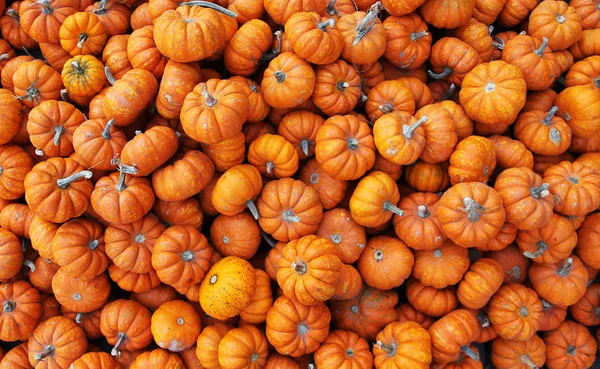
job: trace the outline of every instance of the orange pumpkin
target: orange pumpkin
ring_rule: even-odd
[[[522,285],[516,284],[503,285],[492,298],[488,307],[488,315],[492,325],[500,337],[511,340],[523,341],[527,341],[533,337],[539,328],[543,313],[543,309],[542,304],[534,291]]]
[[[376,288],[383,290],[388,290],[400,286],[410,275],[414,262],[413,254],[404,242],[396,238],[387,236],[378,236],[368,240],[365,248],[357,262],[356,266],[361,275],[364,282],[370,286]]]
[[[431,343],[431,338],[427,330],[417,323],[408,321],[409,322],[394,322],[387,325],[377,336],[373,350],[375,368],[399,367],[409,362],[412,368],[421,369],[427,369],[432,360]]]
[[[400,196],[397,185],[389,175],[383,172],[372,172],[361,179],[353,193],[349,205],[351,214],[354,220],[359,224],[366,227],[376,227],[388,222],[394,214],[402,217],[405,213],[397,206]]]
[[[28,349],[29,363],[33,366],[37,366],[41,368],[51,368],[55,367],[68,366],[85,353],[88,345],[87,340],[83,331],[75,322],[67,318],[60,316],[55,316],[38,325],[29,338],[28,345]],[[42,365],[38,364],[42,361]]]
[[[308,100],[313,93],[316,81],[316,76],[314,71],[308,62],[302,59],[294,53],[285,52],[272,59],[264,73],[261,84],[261,88],[266,102],[273,108],[282,109],[295,107]]]
[[[163,303],[152,315],[151,322],[151,330],[155,341],[159,347],[166,349],[172,352],[180,352],[194,345],[201,329],[200,317],[198,313],[191,304],[180,300],[174,300]]]
[[[586,289],[588,282],[588,272],[578,257],[573,255],[557,264],[550,265],[538,263],[532,263],[528,273],[531,284],[539,296],[541,298],[555,305],[562,306],[567,306],[575,304],[579,299],[585,295]]]
[[[474,360],[479,362],[479,355],[469,348],[469,344],[475,340],[479,333],[479,323],[474,313],[465,309],[460,309],[452,312],[440,319],[431,326],[428,331],[431,337],[433,358],[436,362],[447,363],[457,360],[462,351]]]
[[[490,299],[502,285],[504,278],[504,270],[499,262],[493,259],[486,258],[482,258],[472,264],[464,276],[463,280],[459,283],[457,292],[459,300],[463,306],[474,309],[478,309],[484,307]]]
[[[469,267],[468,251],[465,249],[456,245],[450,241],[446,241],[444,244],[437,248],[428,250],[421,250],[415,251],[415,261],[412,275],[424,284],[439,289],[445,288],[451,285],[455,285],[462,280]],[[443,273],[439,272],[444,269]]]

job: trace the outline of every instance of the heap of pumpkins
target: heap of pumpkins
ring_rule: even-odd
[[[587,369],[595,362],[600,318],[600,284],[594,283],[600,260],[600,0],[401,0],[229,0],[180,2],[176,0],[23,0],[4,6],[0,24],[0,369],[426,369],[480,369],[489,362],[497,369]]]

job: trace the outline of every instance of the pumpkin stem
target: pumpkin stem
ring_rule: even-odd
[[[362,20],[358,22],[356,29],[356,36],[352,43],[352,47],[356,46],[367,34],[375,25],[379,14],[384,8],[383,4],[378,1],[370,7],[369,11],[367,12],[365,16]]]
[[[379,261],[383,260],[384,256],[384,252],[382,250],[378,249],[379,250],[375,250],[373,254],[374,259],[379,262]]]
[[[145,236],[141,233],[139,233],[134,236],[134,242],[139,243],[144,243],[146,240]]]
[[[86,71],[85,70],[80,64],[78,60],[73,60],[71,63],[71,64],[75,70],[77,74],[82,74]]]
[[[102,137],[107,140],[110,140],[111,138],[110,130],[111,130],[114,124],[114,119],[110,119],[106,124],[106,125],[102,132]]]
[[[523,306],[522,308],[521,306],[519,313],[521,317],[527,317],[529,315],[529,311],[527,307]]]
[[[297,274],[302,275],[306,273],[307,271],[307,264],[302,261],[297,261],[299,262],[294,262],[292,263],[292,267],[295,271]]]
[[[450,100],[456,89],[456,86],[453,82],[449,87],[447,92],[445,96],[445,100]],[[494,88],[495,90],[495,86],[494,84]],[[487,89],[487,84],[486,87]]]
[[[350,86],[348,82],[344,81],[339,81],[337,84],[337,89],[341,91],[343,91]]]
[[[9,54],[5,53],[3,54],[1,54],[0,57],[0,61],[8,59],[10,57]]]
[[[477,362],[479,361],[479,357],[478,353],[468,346],[465,345],[460,347],[461,351],[465,353],[465,354],[473,360]]]
[[[261,235],[262,237],[267,243],[271,248],[275,248],[276,247],[276,243],[268,234],[263,231],[261,231]]]
[[[186,251],[182,253],[182,259],[185,261],[190,261],[194,260],[195,255],[194,254],[194,253],[189,250],[186,250]]]
[[[114,85],[116,81],[115,77],[113,75],[108,66],[105,66],[104,69],[105,75],[108,81],[111,85]]]
[[[30,260],[24,260],[22,264],[28,268],[29,268],[30,273],[32,273],[36,271],[35,263]]]
[[[192,0],[194,1],[189,1],[180,3],[180,6],[186,5],[189,6],[199,6],[212,9],[228,16],[232,18],[237,18],[238,14],[234,12],[222,7],[218,5],[207,1],[197,0]]]
[[[292,210],[287,210],[282,213],[282,220],[289,223],[297,223],[301,222],[301,218],[293,213]]]
[[[273,170],[275,166],[274,166],[273,162],[269,161],[266,164],[266,173],[270,175],[272,175]]]
[[[544,119],[543,118],[542,124],[547,125],[545,126],[550,126],[550,123],[551,121],[554,117],[558,109],[558,106],[553,106],[548,113]]]
[[[255,352],[255,353],[252,354],[250,358],[250,362],[254,362],[258,360],[260,356],[259,355],[259,354]]]
[[[576,347],[572,345],[569,345],[567,348],[567,353],[572,356],[575,356],[577,352]]]
[[[355,314],[357,314],[359,311],[359,307],[357,305],[353,305],[350,307],[350,311]]]
[[[530,192],[533,197],[537,199],[547,196],[550,194],[549,189],[549,184],[547,183],[542,183],[540,186],[534,187],[530,189]]]
[[[463,201],[464,208],[460,209],[467,213],[467,219],[472,222],[475,223],[479,221],[482,213],[485,209],[484,207],[479,204],[471,198],[467,196]]]
[[[545,300],[546,299],[541,299],[541,303],[542,303],[543,310],[548,310],[552,308],[552,304]]]
[[[340,17],[341,15],[341,13],[335,8],[336,2],[338,0],[330,0],[326,8],[326,12],[331,15]]]
[[[494,30],[495,29],[493,25],[490,25],[488,28],[488,35],[490,35],[491,36]]]
[[[304,139],[300,141],[299,146],[304,154],[304,155],[308,157],[309,155],[309,148],[311,143],[308,139]]]
[[[384,343],[380,340],[378,340],[376,344],[376,347],[384,351],[389,355],[387,356],[395,356],[397,352],[397,345],[393,342],[388,344]]]
[[[76,323],[81,324],[83,320],[83,313],[76,313],[75,320]]]
[[[600,88],[600,77],[595,79],[594,80],[594,84],[596,88]]]
[[[536,50],[535,51],[534,53],[540,57],[543,57],[543,55],[547,48],[548,47],[549,39],[545,37],[543,37],[541,46]]]
[[[335,244],[338,244],[342,242],[342,236],[339,234],[331,234],[330,237],[331,241]]]
[[[283,72],[278,70],[274,74],[275,77],[277,82],[279,83],[283,83],[285,81],[286,77],[286,76]]]
[[[441,249],[435,249],[433,253],[434,257],[438,258],[442,257],[443,253]]]
[[[312,173],[309,178],[309,182],[314,185],[314,184],[318,183],[318,182],[320,178],[318,174],[319,173]]]
[[[346,356],[350,357],[354,357],[355,355],[355,354],[354,350],[350,347],[349,346],[346,350]]]
[[[276,46],[270,51],[263,54],[261,56],[259,60],[260,62],[264,62],[269,61],[273,59],[278,55],[279,55],[281,51],[282,41],[282,30],[278,30],[274,32],[275,39],[276,37],[277,42]]]
[[[46,358],[54,355],[55,353],[55,347],[52,345],[47,345],[42,352],[34,355],[34,360],[39,361],[41,361]]]
[[[92,240],[91,239],[88,243],[88,247],[90,250],[94,250],[98,248],[99,244],[99,241],[96,239]]]
[[[98,6],[98,9],[95,9],[91,12],[97,15],[99,14],[100,15],[104,14],[107,12],[107,8],[108,0],[101,0]]]
[[[388,200],[383,204],[383,208],[385,211],[389,211],[399,216],[403,216],[404,215],[404,211],[394,205]]]
[[[18,96],[16,97],[21,101],[26,100],[31,102],[35,102],[36,106],[38,104],[40,97],[41,97],[38,89],[37,88],[37,84],[39,81],[40,77],[38,76],[34,82],[26,89],[25,94],[26,95]]]
[[[543,253],[548,249],[548,245],[544,241],[540,241],[536,243],[537,249],[535,252],[525,251],[523,254],[525,257],[533,259],[542,256]]]
[[[448,77],[451,73],[452,75],[452,69],[448,67],[445,67],[443,71],[440,73],[436,73],[431,70],[428,70],[428,73],[430,77],[436,80],[440,80],[446,77]]]
[[[424,116],[419,119],[419,120],[412,124],[408,125],[403,125],[402,130],[403,130],[403,134],[407,140],[413,139],[412,138],[416,129],[417,129],[428,120],[428,116]]]
[[[212,95],[207,91],[206,84],[202,82],[201,87],[202,93],[201,91],[202,96],[205,100],[205,105],[210,108],[214,107],[218,102],[218,100]]]
[[[114,346],[111,351],[111,355],[114,356],[118,356],[120,355],[120,351],[119,349],[120,347],[128,337],[127,336],[125,333],[120,332],[119,331],[117,340]]]
[[[489,327],[490,325],[490,321],[488,316],[486,312],[484,311],[482,311],[477,314],[477,319],[479,322],[481,327],[484,328]]]
[[[222,238],[222,242],[227,245],[230,243],[230,238],[228,236],[224,235]]]
[[[568,258],[561,267],[557,270],[558,275],[565,277],[566,276],[570,273],[572,266],[573,262],[573,258]]]
[[[492,45],[498,49],[501,50],[503,50],[505,46],[505,41],[502,39],[498,37],[492,37],[493,39]]]
[[[332,18],[318,24],[317,25],[317,29],[318,27],[321,31],[326,32],[326,29],[328,26],[333,28],[334,27],[336,23],[334,19]]]
[[[253,199],[250,199],[246,201],[246,205],[249,210],[255,219],[256,220],[260,219],[259,218],[259,213],[255,204],[252,200]]]
[[[347,141],[347,145],[350,150],[355,150],[358,148],[359,142],[356,138],[354,138],[348,137],[346,141]]]
[[[361,88],[361,94],[360,98],[362,103],[364,103],[368,100],[368,96],[364,93],[364,90],[363,92]]]
[[[54,131],[55,133],[54,137],[53,142],[55,146],[59,146],[60,144],[60,140],[62,135],[65,131],[65,127],[59,125],[54,127]]]
[[[37,1],[31,4],[30,6],[35,5],[41,5],[42,7],[42,13],[46,15],[52,14],[54,10],[54,9],[51,5],[50,0],[37,0]]]
[[[45,154],[43,150],[39,149],[35,149],[34,153],[36,153],[34,154],[40,157],[43,157]]]
[[[566,17],[565,16],[561,14],[557,14],[556,16],[556,20],[559,24],[563,24],[566,20]]]
[[[6,300],[3,305],[3,311],[4,313],[8,313],[12,312],[16,309],[17,305],[15,301],[7,300]]]
[[[527,354],[523,354],[520,359],[521,363],[522,363],[529,366],[532,369],[538,369],[538,366],[532,361],[530,356]]]
[[[420,32],[415,32],[411,33],[410,38],[413,42],[415,42],[421,38],[426,36],[430,34],[426,31],[422,31]]]
[[[301,335],[306,335],[304,334],[308,333],[309,329],[307,325],[303,323],[302,323],[298,325],[298,333]]]
[[[393,105],[391,103],[387,102],[383,105],[379,105],[378,109],[384,114],[386,114],[392,112],[394,109]]]
[[[430,212],[426,205],[419,205],[417,209],[417,215],[421,218],[426,218],[430,216]]]
[[[72,103],[72,102],[68,94],[68,92],[65,88],[60,90],[60,96],[62,100],[63,101],[68,103]]]
[[[7,10],[7,15],[13,19],[19,24],[20,24],[20,16],[18,12],[11,8]]]
[[[87,34],[83,33],[80,33],[78,37],[78,41],[76,46],[81,49],[84,47],[84,43],[88,41],[89,40],[89,36]]]
[[[83,171],[78,172],[64,178],[59,178],[56,183],[59,188],[64,189],[68,188],[70,184],[82,178],[89,179],[93,176],[92,172],[87,170],[83,170]]]

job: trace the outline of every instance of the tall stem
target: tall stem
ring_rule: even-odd
[[[86,71],[85,70],[80,64],[78,60],[73,60],[71,63],[71,64],[75,70],[77,74],[82,74]]]
[[[111,140],[111,136],[110,131],[114,124],[114,119],[110,119],[106,124],[106,125],[102,132],[102,137],[107,140]]]
[[[261,231],[261,235],[262,237],[267,243],[271,248],[275,248],[277,243],[265,232],[263,231]]]
[[[352,43],[352,47],[356,46],[368,33],[375,25],[379,14],[384,8],[383,4],[378,1],[370,7],[370,9],[362,20],[358,22],[356,29],[356,36]]]
[[[538,369],[538,366],[532,361],[530,356],[526,354],[524,355],[522,355],[520,359],[521,363],[522,363],[529,366],[532,369]]]
[[[27,267],[29,269],[30,273],[32,273],[36,271],[35,263],[30,260],[24,260],[23,263],[23,265]]]
[[[544,252],[548,249],[548,244],[542,241],[538,241],[536,245],[537,246],[537,250],[533,252],[527,251],[524,252],[523,255],[528,258],[534,259],[542,256]]]
[[[426,31],[422,31],[420,32],[415,32],[411,33],[410,38],[413,42],[415,42],[421,38],[426,36],[430,34]]]
[[[300,141],[299,146],[304,154],[304,155],[308,157],[309,153],[309,148],[311,143],[309,140],[305,139],[304,139]]]
[[[479,356],[477,352],[476,352],[468,346],[465,345],[460,347],[461,351],[463,352],[469,357],[473,360],[477,362],[479,361]]]
[[[119,332],[117,341],[111,351],[111,355],[114,356],[119,356],[120,352],[119,347],[120,349],[120,347],[128,337],[127,336],[125,333]]]
[[[543,118],[542,124],[547,125],[545,126],[550,126],[551,121],[554,117],[558,109],[558,106],[553,106],[548,113],[544,119]]]
[[[212,9],[233,18],[237,18],[238,14],[234,12],[220,6],[216,4],[206,1],[196,0],[192,0],[194,1],[183,2],[179,5],[182,6],[186,5],[189,6],[199,6]]]
[[[402,127],[403,131],[403,134],[407,140],[412,138],[414,134],[414,131],[417,129],[428,120],[428,116],[422,116],[418,121],[414,123],[409,125],[405,125]]]
[[[115,77],[113,75],[108,66],[105,66],[104,69],[105,75],[108,81],[111,85],[114,85],[116,81]]]
[[[252,199],[250,199],[246,201],[246,205],[249,210],[255,219],[258,220],[259,218],[259,213],[257,208],[255,204]]]
[[[318,27],[321,31],[326,32],[327,27],[331,27],[332,28],[334,27],[336,23],[334,19],[330,18],[325,21],[318,24],[317,25],[317,29]]]
[[[98,6],[98,8],[93,10],[92,12],[97,15],[99,14],[101,15],[106,13],[107,12],[107,8],[108,0],[101,0]]]
[[[535,49],[535,54],[539,56],[539,57],[543,57],[543,55],[547,48],[548,47],[549,39],[545,37],[543,37],[541,46],[536,50]]]
[[[383,209],[387,211],[389,211],[399,216],[403,216],[404,215],[404,211],[399,208],[391,203],[390,201],[386,201],[383,205]]]
[[[431,78],[438,80],[440,80],[444,78],[450,76],[448,75],[452,74],[452,69],[448,68],[450,67],[445,67],[443,71],[440,73],[436,73],[430,70],[428,70],[428,73]]]
[[[59,178],[57,181],[57,186],[62,189],[64,189],[68,188],[70,184],[82,178],[89,179],[93,176],[93,172],[85,170],[73,174],[67,177],[63,178]]]
[[[573,262],[573,258],[568,258],[564,263],[558,270],[557,273],[561,276],[566,276],[570,273],[572,266]]]

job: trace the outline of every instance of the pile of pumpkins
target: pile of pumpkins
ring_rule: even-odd
[[[1,2],[0,32],[0,369],[443,369],[480,369],[490,364],[497,369],[588,369],[595,363],[600,335],[600,284],[595,282],[600,259],[600,0],[238,0],[192,1],[166,0],[26,0]]]

